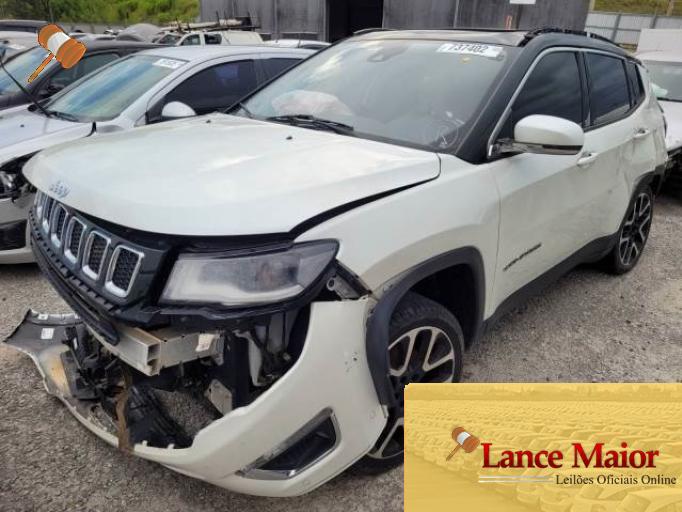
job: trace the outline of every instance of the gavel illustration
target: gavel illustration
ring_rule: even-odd
[[[452,432],[452,437],[457,446],[454,448],[446,458],[446,462],[450,460],[461,448],[467,453],[472,453],[480,444],[480,439],[477,437],[470,434],[461,427],[456,427]]]
[[[86,48],[83,43],[68,36],[61,28],[54,24],[48,24],[41,29],[38,35],[38,44],[51,53],[38,67],[29,78],[27,82],[31,83],[39,74],[49,64],[53,57],[61,64],[63,68],[68,69],[77,64],[86,52]]]

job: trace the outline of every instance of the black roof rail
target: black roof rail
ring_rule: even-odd
[[[556,33],[582,36],[598,40],[618,46],[614,41],[606,37],[590,32],[554,27],[548,27],[531,30],[527,32],[526,36],[521,44],[522,47],[535,37],[540,35],[552,33]]]
[[[358,30],[354,32],[353,31],[353,36],[361,35],[374,32],[391,31],[396,30],[394,29],[378,27],[377,27],[375,28],[366,28]]]

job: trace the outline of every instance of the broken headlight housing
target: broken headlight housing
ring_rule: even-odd
[[[285,250],[276,250],[235,255],[185,254],[180,255],[173,268],[161,298],[164,303],[188,302],[210,304],[219,304],[223,306],[251,306],[269,304],[292,299],[302,294],[323,274],[335,257],[338,249],[338,243],[334,241],[320,241],[316,242],[296,244]]]

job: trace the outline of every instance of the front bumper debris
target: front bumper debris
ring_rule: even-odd
[[[365,342],[365,323],[370,299],[357,300],[313,303],[303,350],[293,367],[253,402],[227,412],[190,436],[165,412],[163,405],[140,386],[124,387],[114,396],[100,396],[80,380],[79,365],[88,364],[73,356],[74,346],[65,344],[84,323],[75,315],[48,315],[29,312],[22,323],[4,343],[31,356],[42,376],[47,391],[61,400],[82,424],[111,445],[130,450],[133,454],[162,464],[181,473],[239,492],[267,496],[295,496],[310,491],[340,473],[369,451],[385,426],[386,418],[376,394],[366,359]],[[314,440],[325,450],[316,457],[301,458],[306,463],[294,470],[287,468],[286,457],[290,447],[310,446]],[[126,410],[123,423],[115,412]],[[311,438],[316,428],[323,435]],[[127,401],[127,407],[121,408],[121,400]]]

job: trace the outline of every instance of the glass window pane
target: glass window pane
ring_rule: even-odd
[[[590,81],[590,108],[592,125],[597,125],[613,121],[624,115],[630,109],[630,99],[624,65],[621,59],[600,54],[586,53],[586,59]]]
[[[201,71],[186,80],[166,96],[165,103],[173,101],[179,101],[190,106],[200,115],[229,107],[256,88],[257,84],[254,62],[250,60],[225,63]]]

